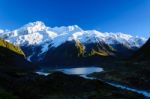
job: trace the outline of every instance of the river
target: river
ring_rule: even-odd
[[[103,68],[97,67],[91,66],[93,67],[86,67],[72,68],[57,69],[51,70],[52,71],[60,71],[66,74],[69,74],[78,75],[87,79],[97,79],[92,77],[87,77],[87,75],[95,72],[100,72],[104,71]],[[130,91],[135,92],[139,94],[141,94],[145,96],[146,97],[150,98],[150,92],[143,90],[141,90],[129,87],[129,86],[119,84],[110,82],[108,82],[102,81],[110,85],[121,89]],[[46,70],[41,70],[37,72],[36,73],[40,75],[45,75],[46,76],[50,74],[49,72],[45,72],[48,70],[44,71]],[[98,80],[100,80],[99,78]]]

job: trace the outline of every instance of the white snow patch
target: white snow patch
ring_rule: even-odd
[[[39,56],[44,53],[48,51],[49,47],[49,44],[48,43],[42,46],[41,53],[40,52]]]
[[[31,62],[32,62],[31,59],[32,55],[31,55],[27,57],[27,60]]]

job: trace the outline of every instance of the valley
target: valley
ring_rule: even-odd
[[[149,53],[150,47],[150,39],[139,37],[135,37],[127,34],[121,33],[104,33],[94,30],[84,30],[76,25],[70,26],[54,27],[50,27],[46,26],[43,22],[38,21],[27,24],[22,27],[15,30],[10,31],[10,30],[5,31],[5,30],[0,33],[0,61],[1,59],[0,68],[0,98],[5,99],[105,99],[145,99],[150,98],[149,94],[150,88],[150,57]]]

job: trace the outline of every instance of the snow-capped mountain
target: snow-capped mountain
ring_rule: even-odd
[[[146,39],[144,38],[138,37],[134,37],[130,35],[121,33],[104,33],[94,30],[83,30],[79,27],[77,25],[67,26],[55,27],[53,28],[45,26],[46,25],[42,22],[38,21],[36,22],[30,23],[18,29],[12,31],[8,31],[0,30],[0,35],[1,37],[5,37],[6,39],[7,40],[15,44],[22,45],[37,45],[42,44],[48,41],[48,42],[52,41],[52,45],[56,47],[60,45],[66,41],[77,40],[81,41],[82,43],[97,42],[97,40],[100,40],[105,42],[108,44],[121,43],[128,43],[132,46],[136,46],[139,47],[145,43]]]
[[[123,45],[128,47],[128,49],[137,48],[141,47],[146,41],[146,39],[144,38],[131,36],[131,35],[120,33],[104,33],[94,30],[84,30],[80,28],[80,27],[76,25],[68,26],[54,27],[50,27],[46,26],[43,22],[39,21],[35,22],[34,22],[27,24],[20,28],[12,31],[6,30],[0,30],[0,37],[14,44],[19,45],[20,45],[26,54],[28,60],[33,61],[34,59],[37,60],[42,60],[47,52],[50,48],[56,48],[65,43],[65,42],[78,41],[82,44],[84,45],[94,43],[104,42],[106,44],[110,46],[119,45]]]

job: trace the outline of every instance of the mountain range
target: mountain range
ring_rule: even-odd
[[[54,27],[50,27],[46,26],[43,22],[39,21],[35,22],[29,23],[20,28],[16,29],[12,31],[8,30],[0,30],[0,37],[4,39],[9,42],[21,47],[26,56],[26,59],[31,62],[40,64],[39,63],[47,65],[69,65],[77,63],[78,64],[83,64],[84,66],[84,63],[90,64],[105,60],[113,57],[116,58],[116,57],[125,58],[130,56],[137,50],[145,43],[147,39],[140,37],[135,37],[127,34],[121,33],[106,33],[108,32],[103,33],[95,30],[84,30],[78,26],[76,25],[68,26]]]

